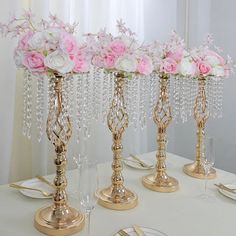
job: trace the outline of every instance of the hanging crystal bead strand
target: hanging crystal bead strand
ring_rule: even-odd
[[[98,121],[100,112],[101,102],[101,74],[101,69],[97,68],[93,68],[93,72],[91,72],[93,75],[93,79],[91,78],[93,82],[93,112],[95,120]]]
[[[44,75],[41,75],[36,78],[37,80],[37,84],[36,101],[36,113],[37,131],[37,138],[39,142],[41,141],[44,130],[43,126],[44,124],[44,81],[45,79]]]
[[[25,71],[24,90],[23,97],[24,95],[23,101],[24,99],[24,103],[23,126],[23,135],[27,136],[30,140],[31,136],[31,132],[32,118],[32,82],[33,82],[31,74],[27,71]]]
[[[104,74],[103,78],[102,95],[102,118],[103,124],[105,124],[107,119],[107,115],[109,106],[109,98],[108,94],[109,94],[108,86],[109,82],[108,81],[108,74],[105,72],[102,73]]]
[[[134,126],[135,131],[137,128],[139,117],[139,100],[138,102],[139,98],[138,95],[139,87],[138,89],[139,83],[138,83],[139,81],[137,77],[134,77],[133,80],[134,80],[133,87],[133,109],[132,114],[133,112],[133,118],[132,122]]]
[[[82,125],[82,116],[84,95],[83,80],[83,76],[84,75],[80,74],[76,76],[76,112],[75,116],[76,130],[76,139],[78,143],[80,138],[80,133]]]
[[[140,90],[139,88],[139,96],[140,94],[139,99],[139,122],[142,130],[143,128],[144,130],[146,123],[146,116],[145,107],[146,109],[145,104],[145,77],[143,76],[138,76],[139,86]]]
[[[216,91],[217,89],[217,118],[222,118],[223,108],[223,99],[224,83],[223,78],[219,78],[216,82],[217,87]]]
[[[158,93],[157,87],[158,77],[155,73],[152,73],[150,76],[150,81],[149,85],[150,83],[149,101],[148,114],[148,118],[151,119],[153,118],[153,114],[154,106],[158,96],[159,96]]]

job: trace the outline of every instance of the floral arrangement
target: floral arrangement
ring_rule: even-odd
[[[195,64],[190,54],[185,48],[184,40],[182,39],[173,31],[171,37],[169,41],[164,43],[160,43],[156,41],[149,47],[149,54],[151,57],[154,63],[154,71],[161,76],[177,75],[179,76],[190,77],[194,75],[195,73],[196,67],[195,69]]]
[[[151,58],[148,56],[146,47],[138,44],[137,40],[135,38],[135,34],[128,28],[127,28],[122,20],[118,20],[117,23],[117,27],[119,32],[119,36],[114,36],[104,30],[99,31],[97,34],[88,34],[88,40],[90,43],[93,53],[92,64],[98,67],[103,68],[108,71],[120,71],[124,73],[128,76],[132,76],[132,73],[137,73],[142,75],[146,75],[150,74],[153,70],[153,64]]]
[[[53,73],[58,73],[63,75],[69,73],[83,73],[89,71],[90,61],[90,57],[88,54],[88,48],[86,44],[82,45],[79,47],[73,34],[78,24],[71,25],[63,23],[63,22],[55,16],[50,14],[48,21],[44,20],[37,22],[30,11],[26,11],[20,18],[13,17],[8,24],[1,24],[0,29],[3,35],[10,35],[13,37],[19,37],[18,45],[15,50],[14,57],[16,65],[20,68],[24,68],[35,74],[45,73],[49,75]]]
[[[199,48],[195,48],[191,51],[191,55],[196,65],[196,72],[194,76],[195,77],[199,78],[220,77],[228,77],[232,71],[232,61],[229,55],[226,60],[220,55],[218,54],[222,51],[220,49],[213,45],[213,40],[210,34],[209,36],[208,34],[206,42],[201,46]],[[212,45],[214,49],[211,49]]]

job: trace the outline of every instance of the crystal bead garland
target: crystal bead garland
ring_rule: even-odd
[[[137,77],[135,76],[133,79],[133,85],[132,83],[133,87],[132,90],[133,94],[132,101],[133,99],[132,104],[132,123],[134,126],[135,131],[137,128],[138,123],[139,119],[139,96],[138,98],[139,94],[139,85],[138,81],[139,82]]]
[[[24,84],[23,101],[24,105],[23,112],[23,135],[28,137],[30,140],[31,136],[32,117],[32,79],[32,75],[27,71],[25,71],[24,76]]]
[[[154,73],[152,73],[149,77],[150,82],[149,83],[149,91],[147,91],[149,94],[148,117],[149,119],[153,119],[153,112],[156,101],[157,101],[157,97],[159,96],[158,91],[159,91],[157,86],[158,82],[158,76]],[[148,94],[147,95],[148,97]]]
[[[45,79],[44,75],[40,75],[36,78],[37,84],[36,101],[36,115],[37,133],[37,137],[39,143],[41,141],[44,130],[44,82],[46,78]]]
[[[217,99],[217,118],[222,118],[223,114],[223,98],[224,84],[224,80],[223,78],[219,78],[219,79],[220,80],[216,81],[217,85],[217,94],[218,92]]]
[[[108,78],[108,73],[104,72],[103,75],[102,82],[103,80],[102,89],[102,105],[101,103],[102,109],[102,118],[103,124],[105,124],[107,119],[107,115],[109,107],[109,98],[108,93],[109,95],[109,90],[108,83],[109,85]]]
[[[82,110],[83,112],[84,96],[83,78],[83,75],[79,74],[77,75],[76,76],[76,107],[75,118],[76,136],[76,141],[79,142],[80,138],[80,133],[82,125],[83,118],[82,120],[83,115]]]
[[[139,96],[140,94],[139,99],[139,122],[142,130],[143,129],[144,129],[146,125],[146,101],[145,90],[146,84],[145,80],[146,80],[145,76],[138,76],[137,78],[139,82],[139,89],[140,87]]]
[[[101,76],[102,70],[94,67],[92,72],[91,73],[93,76],[93,78],[91,78],[93,81],[93,107],[92,105],[93,109],[94,118],[97,122],[98,121],[100,112],[101,102]]]

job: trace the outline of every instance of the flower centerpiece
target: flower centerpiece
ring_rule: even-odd
[[[178,182],[175,178],[167,176],[165,163],[166,155],[166,131],[171,121],[173,116],[171,107],[169,99],[170,93],[169,89],[170,85],[170,79],[177,80],[183,80],[194,75],[196,69],[193,61],[190,55],[185,48],[183,40],[173,31],[170,41],[161,44],[161,43],[154,42],[150,48],[149,53],[154,62],[154,70],[155,74],[159,77],[159,97],[156,103],[153,113],[153,118],[158,127],[157,144],[158,142],[158,151],[156,155],[157,158],[156,173],[148,175],[143,177],[143,182],[144,186],[150,189],[155,191],[166,192],[172,192],[178,190]]]
[[[77,210],[68,206],[66,190],[67,182],[65,174],[67,144],[72,134],[71,122],[71,118],[67,110],[68,94],[65,88],[66,80],[71,79],[73,74],[84,73],[89,71],[90,59],[87,53],[87,45],[79,46],[73,34],[77,24],[70,25],[62,22],[60,19],[53,15],[49,15],[49,20],[42,20],[38,22],[31,12],[27,11],[19,18],[13,17],[8,24],[1,24],[1,30],[4,35],[8,35],[19,38],[18,44],[15,50],[14,58],[18,68],[23,68],[27,73],[27,89],[29,93],[32,88],[29,86],[32,75],[42,82],[48,77],[49,89],[49,109],[47,123],[47,135],[49,139],[55,147],[56,156],[55,161],[57,174],[54,180],[55,190],[53,198],[54,202],[52,206],[38,210],[35,216],[35,227],[40,231],[46,234],[52,235],[56,235],[60,234],[67,235],[80,231],[84,223],[84,216]],[[29,100],[25,104],[26,107],[25,112],[29,113],[31,104]],[[23,120],[29,131],[31,125],[30,121]],[[38,82],[38,93],[45,88]],[[37,99],[37,104],[41,104],[40,100]],[[31,117],[27,113],[24,117]],[[39,98],[44,99],[41,94]]]
[[[103,70],[105,74],[105,79],[111,78],[114,82],[114,91],[112,100],[109,106],[109,111],[107,115],[107,124],[113,136],[113,142],[112,149],[114,158],[112,165],[113,172],[112,179],[112,183],[110,187],[97,191],[97,195],[99,199],[99,203],[105,207],[117,210],[124,210],[136,207],[138,198],[137,195],[125,187],[123,183],[124,179],[122,175],[122,136],[125,130],[128,126],[129,120],[126,104],[127,90],[127,85],[138,76],[144,77],[152,73],[153,69],[153,64],[151,59],[148,55],[145,46],[140,45],[136,39],[134,33],[126,27],[122,20],[117,22],[119,34],[118,36],[114,36],[104,30],[99,31],[97,34],[88,34],[88,40],[94,54],[92,60],[92,64],[99,70]],[[113,91],[112,86],[109,90],[107,95]]]
[[[207,120],[211,115],[213,118],[222,116],[223,80],[229,76],[232,70],[232,65],[231,67],[232,59],[228,56],[226,61],[220,54],[220,49],[213,45],[213,38],[209,35],[205,43],[199,47],[192,50],[191,53],[196,68],[195,73],[192,79],[196,82],[198,90],[195,96],[195,101],[193,107],[192,105],[194,119],[196,120],[197,124],[197,136],[196,157],[196,161],[193,163],[185,165],[183,169],[186,174],[193,177],[202,179],[206,178],[204,169],[202,164],[202,160],[204,157],[204,136],[205,136],[204,132]],[[212,167],[207,176],[207,178],[211,179],[216,177],[216,172]]]

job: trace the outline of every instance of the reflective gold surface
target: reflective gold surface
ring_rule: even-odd
[[[194,119],[196,120],[197,124],[197,135],[196,156],[196,160],[194,163],[185,165],[183,168],[184,173],[185,173],[190,176],[193,177],[201,179],[205,179],[206,177],[204,173],[204,169],[201,161],[205,154],[204,145],[204,140],[205,134],[204,132],[206,123],[209,117],[209,111],[207,105],[207,101],[205,88],[206,82],[204,78],[202,78],[198,80],[198,94],[195,100],[194,113]],[[207,177],[208,179],[212,179],[216,177],[216,171],[212,167]]]
[[[66,192],[67,180],[65,175],[66,167],[66,146],[71,136],[72,132],[70,119],[63,105],[63,95],[62,91],[63,81],[64,78],[60,76],[57,76],[50,78],[50,84],[52,91],[49,92],[50,98],[49,96],[50,105],[47,123],[47,134],[49,139],[53,144],[55,148],[56,156],[54,160],[56,167],[56,176],[54,180],[55,190],[53,197],[54,202],[52,206],[44,208],[38,210],[35,216],[34,223],[35,227],[41,232],[47,235],[70,235],[75,233],[79,231],[83,228],[84,222],[84,217],[81,213],[74,209],[69,207],[67,203],[67,196]]]
[[[178,190],[178,182],[175,178],[167,176],[165,163],[166,155],[166,130],[170,123],[172,119],[171,111],[171,107],[169,101],[169,77],[162,75],[164,76],[160,76],[159,84],[160,88],[160,93],[159,98],[156,105],[154,109],[154,113],[153,118],[158,127],[157,141],[158,145],[158,150],[156,156],[157,160],[156,169],[156,173],[143,177],[142,181],[144,186],[154,191],[165,192],[172,192]]]
[[[125,77],[123,73],[118,73],[115,75],[114,82],[115,82],[114,93],[112,102],[107,118],[108,127],[112,133],[113,139],[112,152],[113,150],[113,161],[112,166],[113,172],[111,180],[111,186],[107,188],[97,191],[98,203],[104,207],[116,210],[125,210],[133,208],[137,205],[138,201],[137,195],[129,190],[123,185],[124,181],[122,174],[123,165],[121,160],[122,154],[122,136],[125,130],[128,126],[128,115],[126,109],[124,98],[124,93]]]

